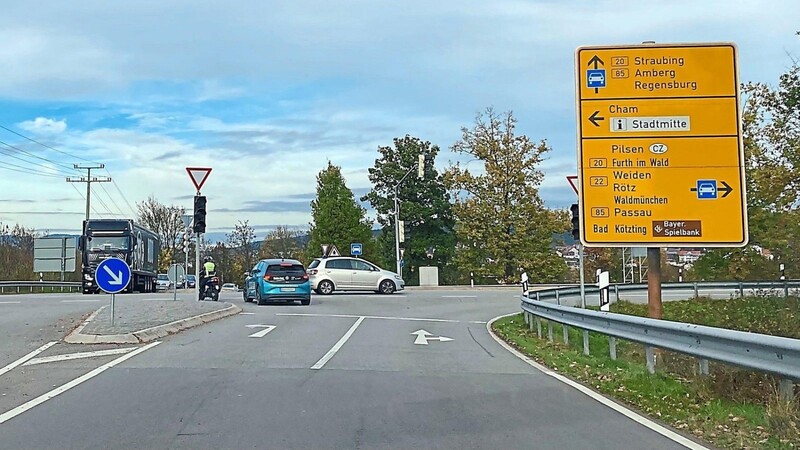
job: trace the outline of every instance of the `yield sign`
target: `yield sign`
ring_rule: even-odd
[[[566,176],[566,178],[569,183],[576,194],[578,194],[578,190],[577,186],[578,176],[576,175],[568,175],[570,176]]]
[[[201,188],[207,179],[209,175],[212,170],[212,168],[187,167],[186,170],[198,192],[202,189]]]

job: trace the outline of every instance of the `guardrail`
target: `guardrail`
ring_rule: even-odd
[[[583,329],[584,354],[589,354],[588,332],[593,331],[609,336],[610,358],[616,359],[616,337],[645,345],[648,372],[655,373],[655,348],[662,348],[699,358],[700,374],[708,375],[708,360],[714,360],[782,377],[779,390],[784,398],[793,398],[794,380],[800,380],[800,340],[782,337],[676,322],[584,309],[545,302],[543,298],[556,298],[559,302],[561,297],[579,295],[580,289],[571,287],[533,292],[520,298],[525,321],[532,331],[536,326],[538,337],[542,337],[541,319],[562,324],[564,328],[564,342],[568,342],[568,326]],[[661,285],[664,290],[684,290],[698,292],[709,289],[731,289],[743,296],[745,290],[782,289],[787,295],[790,288],[800,288],[800,281],[760,281],[756,282],[722,282],[668,283]],[[647,284],[610,286],[617,292],[624,291],[647,290]],[[586,289],[587,294],[599,292],[595,285]],[[553,341],[552,327],[548,325],[548,340]]]
[[[43,281],[0,281],[0,294],[15,293],[56,292],[80,292],[81,288],[81,282]]]

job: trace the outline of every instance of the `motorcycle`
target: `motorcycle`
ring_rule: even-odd
[[[200,298],[201,301],[207,298],[211,298],[212,301],[219,301],[220,286],[220,282],[219,277],[213,276],[205,280],[204,284],[201,291]]]

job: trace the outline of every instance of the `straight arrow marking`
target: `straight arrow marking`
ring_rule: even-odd
[[[247,328],[264,328],[264,329],[250,335],[247,337],[254,338],[261,338],[265,336],[270,332],[276,328],[276,326],[272,325],[254,324],[256,325],[246,325]]]

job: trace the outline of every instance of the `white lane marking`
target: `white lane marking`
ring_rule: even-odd
[[[484,321],[470,321],[467,323],[474,324],[485,324],[488,322]]]
[[[68,360],[98,357],[122,354],[127,353],[136,349],[138,347],[131,347],[127,348],[123,348],[87,352],[81,352],[57,355],[32,359],[23,364],[23,366],[28,366]]]
[[[83,300],[62,300],[61,303],[88,303],[99,302],[102,300],[94,299],[85,299]]]
[[[358,319],[338,342],[318,361],[310,368],[313,370],[317,370],[322,368],[342,347],[352,335],[358,327],[364,320],[366,316],[359,316]]]
[[[444,342],[453,341],[454,339],[448,337],[442,336],[434,336],[430,333],[425,330],[421,329],[415,332],[409,334],[417,336],[414,342],[415,345],[428,345],[428,341],[434,340],[438,340],[440,342]]]
[[[555,372],[548,368],[534,361],[511,346],[495,334],[492,329],[492,324],[498,320],[510,316],[520,314],[518,313],[512,313],[496,317],[487,323],[486,327],[491,337],[503,347],[517,357],[536,369],[562,382],[604,405],[647,428],[675,442],[693,450],[710,450],[709,448],[695,442],[613,401],[583,385]]]
[[[442,295],[441,298],[477,298],[477,296],[475,295]]]
[[[43,345],[22,357],[0,369],[0,376],[1,376],[9,371],[33,358],[40,353],[55,345],[59,341],[52,341],[48,343]]]
[[[0,415],[0,425],[11,419],[63,393],[76,386],[129,359],[159,344],[159,340],[132,351],[101,366],[34,399],[27,402]]]
[[[254,338],[261,338],[265,336],[277,327],[273,325],[253,324],[255,325],[246,325],[247,328],[264,328],[264,329],[250,335],[247,337]]]
[[[251,312],[240,312],[239,315],[255,315],[255,313]]]
[[[418,321],[444,323],[461,323],[457,320],[442,319],[422,318],[395,317],[381,316],[365,316],[341,314],[332,314],[328,315],[326,314],[304,313],[276,313],[276,316],[290,316],[313,317],[325,317],[348,318],[358,318],[362,317],[366,319],[394,320],[409,321]]]
[[[0,301],[0,304],[19,304],[22,302],[18,301]]]

